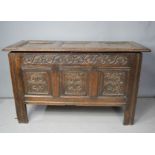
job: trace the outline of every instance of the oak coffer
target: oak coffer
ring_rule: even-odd
[[[88,106],[124,106],[124,124],[126,125],[133,124],[136,102],[142,57],[142,52],[149,52],[150,50],[139,44],[134,42],[110,42],[66,41],[38,41],[30,40],[28,41],[21,41],[4,49],[6,51],[10,51],[9,58],[12,81],[13,89],[18,120],[21,123],[27,123],[28,121],[26,106],[28,104],[51,105],[65,105]]]

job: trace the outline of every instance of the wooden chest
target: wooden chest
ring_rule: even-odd
[[[126,125],[133,124],[136,102],[142,57],[142,52],[149,52],[150,50],[137,43],[131,42],[81,42],[77,41],[72,42],[54,41],[21,41],[16,44],[9,46],[4,49],[6,51],[10,51],[9,56],[10,67],[13,87],[16,108],[18,120],[21,123],[27,123],[28,119],[27,115],[26,104],[53,105],[65,105],[88,106],[124,106],[124,124]]]

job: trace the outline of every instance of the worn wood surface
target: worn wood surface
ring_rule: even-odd
[[[129,42],[125,41],[119,42],[109,42],[97,41],[99,42],[91,41],[48,41],[30,40],[28,41],[21,41],[17,43],[7,47],[2,50],[7,51],[25,51],[29,52],[31,51],[35,52],[39,51],[46,52],[51,52],[55,51],[60,52],[64,51],[69,52],[67,51],[75,52],[79,51],[84,52],[119,52],[117,51],[122,52],[147,52],[151,51],[147,48],[137,43],[133,42]]]
[[[134,124],[134,118],[138,88],[138,84],[140,75],[140,70],[142,58],[142,51],[149,51],[149,49],[135,43],[131,42],[116,43],[112,42],[100,43],[102,42],[65,42],[61,42],[31,41],[23,41],[5,49],[13,51],[9,53],[10,68],[14,93],[17,116],[20,123],[24,123],[28,122],[26,104],[53,105],[57,105],[61,106],[64,105],[87,106],[124,106],[124,125]],[[59,52],[54,52],[54,50],[59,50]],[[84,53],[81,51],[88,51]],[[77,52],[71,52],[72,50]]]
[[[9,53],[9,57],[10,67],[10,71],[12,80],[13,90],[15,102],[16,110],[18,121],[20,123],[28,123],[28,121],[26,105],[24,102],[24,89],[23,80],[21,74],[21,63],[20,65],[21,61],[20,56],[13,53]]]
[[[131,68],[130,75],[130,80],[128,82],[129,86],[130,84],[128,95],[127,102],[125,103],[127,103],[124,110],[125,110],[124,113],[124,123],[125,125],[129,125],[130,123],[130,125],[134,124],[134,117],[135,113],[136,105],[138,90],[139,81],[141,68],[142,58],[142,53],[137,53],[139,54],[136,54],[134,58],[135,60],[133,62],[133,66],[135,66]]]

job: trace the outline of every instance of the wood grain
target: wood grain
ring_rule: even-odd
[[[17,55],[13,53],[9,53],[9,55],[10,69],[12,80],[14,96],[15,100],[16,110],[18,121],[20,123],[28,123],[28,121],[26,105],[24,102],[24,88],[21,74],[21,70],[20,66],[21,67],[20,63],[21,63],[19,55]]]
[[[134,117],[135,113],[136,105],[138,90],[139,81],[141,68],[142,58],[142,53],[137,53],[134,59],[136,59],[133,62],[133,66],[130,73],[130,77],[129,86],[130,86],[128,92],[127,105],[125,106],[124,117],[124,125],[130,125],[134,124]]]
[[[85,106],[122,106],[126,104],[126,99],[123,97],[118,97],[112,98],[108,97],[102,98],[77,98],[73,97],[67,98],[63,97],[59,98],[45,97],[39,96],[35,97],[37,96],[27,96],[26,94],[24,101],[25,99],[25,103],[30,104],[47,105],[68,105]]]

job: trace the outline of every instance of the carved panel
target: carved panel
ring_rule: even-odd
[[[128,56],[123,55],[119,54],[100,54],[102,53],[94,54],[66,54],[60,53],[62,54],[56,53],[52,54],[43,54],[35,55],[27,54],[23,56],[23,64],[98,64],[115,65],[127,65],[128,63]]]
[[[49,80],[48,73],[46,72],[27,72],[27,70],[24,74],[24,79],[25,77],[24,83],[25,81],[25,86],[26,94],[48,94],[49,92],[49,86],[48,84]]]
[[[62,83],[63,87],[63,95],[76,96],[85,96],[87,93],[87,73],[83,71],[65,71],[61,74],[63,74],[63,85]]]
[[[102,86],[103,88],[102,95],[125,95],[126,89],[127,72],[123,71],[104,71],[103,74],[103,86]]]

